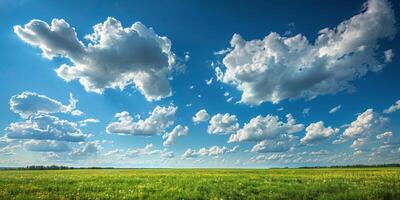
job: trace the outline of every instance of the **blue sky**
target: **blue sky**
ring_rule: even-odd
[[[400,162],[400,112],[398,38],[399,2],[382,0],[305,2],[281,1],[226,2],[220,1],[99,1],[6,1],[0,2],[0,128],[0,166],[21,166],[33,164],[59,164],[76,166],[153,167],[267,167],[394,163]]]

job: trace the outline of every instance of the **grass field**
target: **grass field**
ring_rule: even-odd
[[[400,199],[400,168],[356,168],[354,169],[138,169],[82,170],[22,171],[0,171],[0,199],[141,199],[307,199]]]

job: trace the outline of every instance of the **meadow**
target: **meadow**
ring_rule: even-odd
[[[400,199],[400,168],[368,168],[328,169],[131,169],[45,170],[0,170],[0,199],[130,199],[252,199],[302,199],[306,200],[321,199],[385,199]]]

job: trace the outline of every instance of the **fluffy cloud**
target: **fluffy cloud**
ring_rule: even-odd
[[[46,114],[62,112],[62,113],[75,112],[78,110],[74,110],[78,101],[78,100],[73,98],[71,93],[70,96],[69,104],[65,105],[58,101],[50,98],[44,95],[41,95],[33,92],[26,91],[20,94],[12,96],[9,102],[10,106],[10,110],[24,118],[28,118],[33,115],[40,114]]]
[[[246,123],[242,129],[238,130],[236,134],[232,134],[228,142],[256,141],[259,141],[269,139],[273,139],[277,138],[282,135],[290,134],[302,131],[304,128],[304,124],[296,124],[295,120],[291,114],[286,115],[287,119],[286,123],[279,120],[279,116],[268,115],[264,117],[260,115],[256,117],[251,119],[248,123]]]
[[[324,122],[322,121],[318,121],[320,122],[312,123],[306,128],[306,135],[301,139],[301,143],[304,144],[310,144],[317,143],[329,138],[336,133],[340,132],[339,131],[339,129],[330,127],[324,127]]]
[[[387,114],[390,113],[394,112],[398,110],[400,110],[400,100],[399,100],[393,105],[392,105],[388,108],[383,111],[383,112]]]
[[[340,105],[333,107],[329,112],[329,114],[331,114],[335,113],[339,110],[341,109],[341,105]]]
[[[57,141],[53,140],[30,140],[23,143],[24,148],[30,151],[45,152],[62,152],[69,151],[70,149],[68,145],[64,142]]]
[[[223,114],[217,113],[219,114],[214,115],[209,122],[208,131],[209,134],[225,134],[234,133],[235,131],[239,129],[238,119],[237,119],[236,115],[232,115],[228,113]]]
[[[192,122],[193,120],[194,124],[198,124],[202,122],[207,121],[209,119],[209,115],[205,109],[202,109],[198,111],[195,115],[195,116],[192,117]]]
[[[388,118],[383,117],[379,115],[379,114],[373,111],[373,109],[367,109],[366,111],[358,115],[356,120],[351,123],[349,127],[346,128],[343,134],[344,139],[345,138],[353,138],[368,137],[374,134],[376,134],[377,131],[381,129],[384,124],[388,121]]]
[[[222,147],[217,146],[213,146],[209,148],[202,148],[197,151],[189,148],[189,149],[186,150],[182,156],[182,158],[193,158],[201,156],[210,156],[214,157],[219,156],[230,153],[234,153],[238,152],[239,148],[239,146],[235,146],[231,149],[228,149],[228,148],[224,146]]]
[[[180,125],[177,125],[171,132],[167,133],[166,132],[163,136],[164,141],[163,145],[165,146],[169,146],[174,144],[177,138],[181,136],[185,136],[189,134],[188,133],[189,130],[187,126],[184,127]]]
[[[284,152],[288,151],[294,147],[296,145],[297,137],[296,137],[292,135],[282,135],[279,139],[271,140],[264,140],[254,145],[251,151],[254,152],[262,153],[277,152]]]
[[[20,115],[22,121],[10,123],[4,130],[4,137],[1,139],[8,143],[18,143],[23,145],[14,145],[13,148],[18,148],[23,147],[26,151],[41,152],[53,155],[54,158],[71,159],[84,155],[88,155],[92,152],[93,146],[98,147],[97,142],[83,142],[92,135],[83,133],[79,127],[78,123],[68,121],[52,115],[58,113],[68,113],[72,115],[83,113],[75,108],[78,100],[70,96],[69,104],[65,105],[58,101],[43,95],[32,92],[24,92],[18,95],[14,95],[10,100],[10,110]],[[79,124],[93,122],[93,119],[81,121]],[[70,148],[70,145],[80,145],[74,150]]]
[[[82,41],[78,39],[75,29],[62,19],[53,19],[50,25],[43,21],[39,20],[32,20],[24,26],[14,26],[14,31],[20,39],[29,44],[41,49],[44,57],[50,59],[57,57],[63,57],[69,59],[73,66],[66,64],[62,64],[56,71],[58,76],[67,81],[78,79],[81,85],[83,85],[86,91],[101,93],[107,88],[119,88],[122,90],[127,86],[132,84],[145,96],[147,100],[157,100],[171,95],[171,91],[168,78],[172,71],[176,59],[174,54],[171,50],[171,42],[167,37],[157,35],[152,28],[148,28],[139,22],[135,22],[131,27],[124,28],[119,20],[110,17],[105,22],[93,25],[93,33],[85,36],[89,43],[86,46]]]
[[[372,142],[367,138],[358,138],[354,140],[350,147],[352,148],[356,151],[361,151],[361,153],[364,149],[365,150],[370,146]]]
[[[310,43],[306,37],[300,34],[293,36],[284,37],[276,33],[271,33],[261,40],[246,41],[238,34],[234,34],[230,43],[232,48],[223,60],[225,71],[215,68],[218,79],[225,83],[235,85],[242,93],[241,101],[247,104],[258,105],[264,102],[277,103],[285,99],[305,98],[310,99],[320,95],[333,94],[345,90],[353,90],[352,81],[364,76],[370,71],[375,72],[380,71],[384,66],[377,51],[379,46],[378,42],[383,39],[392,39],[396,33],[394,13],[389,2],[385,0],[368,0],[362,12],[343,22],[333,29],[326,28],[319,31],[319,35],[314,43]]]
[[[106,133],[127,134],[147,136],[150,136],[164,133],[166,128],[171,127],[174,123],[175,115],[177,107],[172,106],[164,107],[156,106],[152,112],[151,112],[149,117],[143,120],[134,121],[133,117],[129,113],[125,111],[116,114],[115,116],[118,120],[117,122],[113,122],[106,127]]]
[[[350,124],[345,130],[342,135],[337,141],[339,142],[344,142],[349,140],[353,140],[353,141],[350,147],[359,152],[370,151],[381,145],[387,145],[393,147],[398,147],[400,143],[400,138],[395,136],[391,131],[385,131],[387,122],[389,121],[389,119],[373,111],[373,109],[367,109],[365,112],[358,114],[357,119]]]
[[[98,153],[102,148],[102,147],[99,141],[92,141],[88,142],[81,142],[79,143],[79,147],[75,149],[71,152],[69,154],[70,157],[74,159],[78,159],[87,157],[97,155]]]
[[[55,140],[62,141],[77,142],[84,141],[89,135],[82,133],[77,124],[66,120],[62,120],[57,117],[48,115],[36,115],[31,117],[25,121],[21,122],[16,122],[12,123],[7,127],[5,129],[5,134],[7,138],[14,139],[23,139],[46,140]]]

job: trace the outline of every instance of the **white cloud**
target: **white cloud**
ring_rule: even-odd
[[[226,97],[230,95],[230,93],[228,92],[224,92],[223,96],[224,95]]]
[[[309,144],[314,144],[320,142],[329,138],[340,131],[339,130],[338,128],[326,127],[324,127],[324,122],[322,121],[318,121],[320,122],[312,123],[306,128],[306,135],[301,139],[301,143],[304,144],[308,145]]]
[[[176,139],[181,136],[185,136],[189,134],[188,133],[189,130],[187,126],[184,127],[180,125],[177,125],[171,132],[167,133],[166,132],[163,136],[164,141],[163,145],[165,146],[169,146],[175,144]]]
[[[367,109],[365,112],[358,114],[357,119],[352,122],[346,129],[338,140],[340,142],[344,142],[349,140],[353,140],[353,141],[350,147],[357,151],[370,151],[374,149],[378,146],[383,144],[395,147],[400,144],[400,140],[398,137],[390,136],[391,131],[385,131],[387,122],[389,121],[389,119],[373,111],[373,109]]]
[[[398,110],[400,110],[400,100],[399,100],[393,105],[392,105],[388,108],[383,111],[384,113],[389,114],[387,113],[392,113]]]
[[[396,30],[394,13],[389,2],[385,0],[368,0],[362,12],[343,22],[333,29],[326,28],[319,31],[319,35],[314,43],[310,43],[306,37],[300,34],[293,36],[283,37],[276,33],[271,33],[261,40],[246,41],[238,34],[234,34],[230,43],[232,50],[224,57],[223,62],[225,69],[216,68],[218,79],[225,83],[235,85],[238,90],[242,92],[241,102],[254,105],[258,105],[264,102],[277,103],[286,99],[306,98],[311,99],[320,95],[331,94],[346,90],[353,90],[352,81],[364,76],[370,71],[374,72],[379,71],[384,67],[383,63],[376,57],[380,40],[394,38]]]
[[[155,149],[155,146],[152,144],[147,144],[145,147],[141,148],[137,148],[135,149],[131,148],[127,149],[125,153],[124,152],[123,154],[121,149],[120,154],[121,152],[123,157],[133,158],[141,156],[158,155],[162,158],[172,158],[174,157],[174,153],[171,151],[166,150],[168,149],[159,150],[161,149]]]
[[[71,110],[71,115],[76,116],[80,116],[84,115],[84,112],[83,112],[79,110],[73,110],[72,112]]]
[[[209,122],[208,131],[209,134],[227,134],[236,132],[239,128],[238,120],[236,116],[237,115],[232,115],[228,113],[223,114],[219,113],[218,113],[211,118]]]
[[[193,120],[194,124],[199,124],[199,123],[207,121],[209,119],[209,115],[205,109],[202,109],[198,111],[195,115],[195,116],[192,117],[192,122]]]
[[[256,117],[251,119],[248,123],[246,123],[242,129],[238,130],[236,134],[232,134],[228,142],[256,141],[260,141],[268,139],[275,139],[282,135],[290,134],[302,131],[304,128],[304,124],[296,124],[295,120],[291,114],[286,115],[287,119],[287,123],[279,121],[279,117],[272,115],[268,115],[264,117],[260,115]]]
[[[69,104],[65,105],[58,101],[50,98],[44,95],[41,95],[34,92],[26,91],[20,94],[12,96],[9,102],[10,106],[10,110],[18,114],[23,118],[28,118],[31,116],[39,114],[46,114],[62,112],[63,113],[76,112],[75,107],[78,100],[73,98],[71,93],[70,96]]]
[[[2,148],[0,148],[0,154],[7,156],[14,155],[16,150],[19,148],[19,145],[8,145]]]
[[[231,102],[233,99],[233,97],[231,97],[227,99],[226,102]]]
[[[229,48],[225,48],[227,49],[224,49],[214,52],[214,55],[224,55],[230,51],[232,50]]]
[[[217,81],[222,81],[224,76],[224,75],[220,67],[216,67],[215,70],[215,75],[217,79]]]
[[[329,114],[331,114],[335,113],[339,110],[341,109],[341,105],[338,105],[334,107],[329,111]]]
[[[90,123],[97,123],[101,122],[97,119],[92,118],[89,118],[79,121],[79,125],[81,126],[85,126]]]
[[[344,139],[349,138],[368,137],[374,134],[376,134],[377,130],[381,129],[384,124],[388,121],[388,118],[383,117],[381,116],[377,113],[372,110],[374,109],[367,109],[366,111],[358,115],[356,120],[351,123],[349,127],[346,128],[343,134]]]
[[[209,78],[211,79],[205,80],[205,81],[207,85],[211,85],[213,81],[213,78]]]
[[[161,152],[160,156],[161,158],[166,159],[174,158],[175,156],[174,152],[170,151],[163,150],[165,151]]]
[[[168,79],[168,76],[172,73],[174,64],[176,59],[174,54],[171,50],[171,42],[167,37],[157,35],[152,28],[148,28],[139,22],[135,22],[131,27],[124,28],[119,20],[110,17],[105,22],[93,25],[93,33],[85,36],[90,44],[86,45],[78,39],[75,29],[62,19],[53,19],[50,25],[43,21],[39,20],[32,20],[24,26],[14,26],[14,32],[25,42],[41,49],[44,57],[50,59],[57,57],[63,57],[68,59],[74,65],[62,64],[56,71],[58,76],[68,82],[77,79],[84,87],[86,91],[101,93],[107,88],[119,88],[122,90],[127,86],[133,84],[149,101],[154,100],[158,100],[171,95],[171,91]]]
[[[262,153],[277,152],[284,152],[288,151],[294,147],[296,145],[297,137],[296,137],[292,135],[282,135],[280,138],[272,140],[264,140],[259,142],[255,145],[253,147],[251,151],[254,152]]]
[[[393,133],[390,131],[386,131],[386,132],[379,134],[376,136],[376,139],[380,140],[383,139],[388,138],[393,136]]]
[[[16,122],[12,123],[7,127],[5,129],[5,134],[7,138],[14,139],[23,139],[46,140],[53,140],[75,142],[79,142],[85,140],[89,135],[82,133],[77,124],[66,120],[62,120],[57,117],[48,115],[36,115],[31,117],[25,121],[21,122]]]
[[[393,59],[394,55],[394,53],[392,49],[390,49],[385,51],[384,52],[385,62],[387,63],[391,63]]]
[[[71,152],[68,154],[71,158],[76,159],[84,158],[97,155],[102,148],[102,147],[99,141],[95,140],[97,141],[81,142],[79,142],[79,147],[75,149]]]
[[[156,106],[152,112],[151,112],[149,117],[144,120],[133,121],[133,117],[126,111],[121,112],[116,114],[115,116],[118,120],[117,122],[113,122],[109,124],[106,128],[106,133],[127,134],[147,136],[150,136],[164,133],[166,128],[170,127],[174,124],[176,109],[177,111],[177,107],[172,106],[164,107]]]
[[[23,143],[24,148],[30,151],[45,152],[62,152],[69,151],[70,149],[68,145],[64,142],[57,141],[53,140],[30,140]]]
[[[321,150],[317,151],[313,151],[308,153],[311,155],[317,155],[315,156],[324,155],[328,155],[330,152],[326,150]]]
[[[131,149],[131,148],[126,151],[126,156],[129,157],[134,157],[146,155],[152,155],[160,152],[158,150],[154,150],[154,145],[152,144],[148,144],[143,148]]]
[[[201,156],[210,156],[214,157],[219,156],[230,153],[234,153],[238,152],[239,148],[239,146],[235,146],[231,149],[228,148],[224,146],[222,147],[217,146],[213,146],[209,148],[202,148],[197,151],[195,150],[190,149],[190,148],[186,150],[182,156],[182,158],[195,158]]]
[[[185,62],[188,62],[190,58],[190,52],[185,52],[184,54],[184,58]]]
[[[367,138],[358,138],[354,140],[350,147],[354,149],[356,151],[361,151],[365,150],[371,145],[371,141]]]

